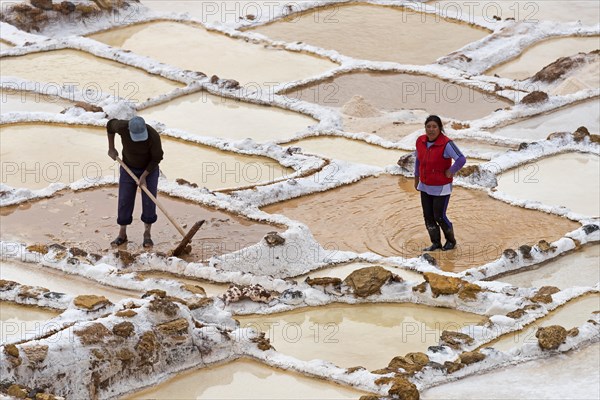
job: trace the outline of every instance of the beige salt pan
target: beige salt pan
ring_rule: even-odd
[[[29,337],[40,335],[59,328],[58,324],[47,322],[51,319],[59,315],[60,311],[48,310],[32,306],[25,306],[3,301],[0,301],[0,343],[21,341]]]
[[[283,146],[291,146],[300,147],[303,154],[312,154],[331,159],[337,159],[355,163],[373,165],[383,167],[395,165],[400,157],[409,152],[396,149],[389,149],[367,143],[359,140],[349,139],[341,137],[324,137],[320,136],[287,143]]]
[[[209,76],[216,75],[222,78],[235,79],[249,90],[254,90],[296,80],[305,79],[334,68],[338,65],[326,59],[306,54],[266,48],[263,44],[256,44],[232,38],[217,32],[211,32],[198,25],[162,21],[119,28],[91,35],[91,38],[115,47],[120,47],[184,69],[202,72]]]
[[[267,316],[236,316],[242,327],[252,327],[266,332],[272,345],[280,352],[307,361],[314,359],[326,360],[342,367],[352,367],[360,365],[370,370],[386,367],[393,357],[411,352],[426,351],[428,346],[436,345],[443,330],[455,331],[467,326],[476,324],[483,320],[483,316],[459,311],[413,304],[369,304],[341,305],[337,304]]]
[[[531,117],[503,127],[492,130],[492,134],[528,141],[542,140],[548,137],[549,134],[556,132],[574,132],[579,126],[584,126],[592,133],[598,134],[600,131],[600,116],[598,112],[599,99],[595,98],[572,106],[568,106],[552,112]]]
[[[430,64],[437,59],[487,35],[485,30],[429,14],[425,14],[397,7],[386,7],[362,4],[338,5],[308,11],[299,15],[293,14],[288,19],[278,20],[272,23],[254,28],[253,31],[263,34],[273,39],[294,42],[300,41],[318,47],[335,50],[344,55],[356,58],[377,61],[391,61],[407,64]]]
[[[486,344],[486,347],[493,347],[499,350],[506,351],[514,347],[519,347],[525,344],[537,344],[538,340],[534,335],[540,327],[545,327],[553,325],[560,325],[569,330],[574,327],[578,327],[590,319],[593,312],[600,310],[600,296],[596,294],[591,294],[570,301],[556,310],[553,311],[546,316],[529,325],[522,330],[517,332],[512,332],[507,334],[493,342]]]
[[[1,99],[0,110],[1,114],[12,112],[42,112],[59,113],[71,105],[68,101],[56,96],[47,96],[32,92],[20,91],[9,89],[0,89],[0,95]]]
[[[118,178],[119,170],[117,164],[107,156],[106,129],[93,127],[31,124],[4,126],[0,128],[0,138],[2,150],[2,182],[14,187],[43,188],[54,182],[71,183],[82,179],[93,184],[106,175]],[[216,149],[210,147],[161,136],[164,158],[160,165],[161,171],[171,181],[180,178],[212,190],[260,184],[277,179],[292,171],[273,160],[265,157],[241,155]],[[120,138],[116,138],[116,149],[121,152]]]
[[[183,373],[157,386],[123,398],[130,400],[154,399],[172,400],[221,399],[225,400],[254,398],[259,399],[286,400],[298,399],[299,394],[305,400],[323,400],[356,399],[365,393],[321,380],[308,378],[297,373],[275,369],[252,360],[241,359],[228,364]]]
[[[36,53],[16,57],[4,57],[0,59],[0,66],[3,76],[15,76],[39,83],[40,92],[49,94],[56,93],[56,88],[71,87],[76,91],[86,90],[85,100],[89,102],[99,101],[105,97],[102,93],[122,98],[134,102],[142,102],[149,98],[158,96],[169,92],[178,87],[184,87],[181,83],[169,80],[157,75],[150,74],[140,69],[124,65],[114,61],[101,58],[77,50],[57,50],[53,51]]]
[[[593,154],[567,153],[536,160],[507,171],[498,176],[498,190],[519,199],[526,199],[538,201],[546,205],[566,207],[577,213],[593,217],[600,217],[600,157]]]
[[[93,253],[113,253],[110,243],[118,234],[118,226],[116,222],[118,188],[115,186],[77,192],[65,192],[54,197],[16,206],[2,208],[0,220],[2,227],[1,240],[18,240],[29,244],[38,243],[64,243],[69,246],[76,246]],[[207,260],[212,256],[236,251],[259,242],[269,231],[281,231],[275,226],[251,221],[245,218],[159,194],[159,199],[174,219],[187,230],[198,220],[207,220],[191,241],[192,253],[185,258],[189,261]],[[173,249],[183,238],[158,209],[158,221],[153,225],[152,236],[155,244],[152,252],[167,252]],[[129,244],[120,247],[134,253],[146,251],[141,247],[143,228],[143,224],[139,219],[141,212],[141,197],[138,193],[133,215],[134,220],[128,231]]]
[[[540,70],[547,65],[562,57],[570,56],[579,52],[589,52],[600,48],[600,36],[592,37],[569,37],[545,40],[526,49],[518,57],[498,66],[486,71],[487,76],[496,74],[502,77],[521,80],[531,77]]]
[[[261,106],[232,99],[211,95],[206,92],[202,92],[181,97],[160,105],[143,110],[140,114],[146,119],[159,121],[169,127],[183,130],[198,135],[240,140],[251,138],[256,142],[275,141],[293,137],[297,133],[318,122],[308,116],[275,107]]]
[[[350,250],[360,253],[369,251],[385,256],[417,257],[422,254],[421,249],[429,245],[429,239],[423,220],[419,194],[414,188],[412,179],[382,174],[379,178],[372,177],[339,188],[290,200],[264,207],[263,211],[284,215],[307,224],[316,239],[322,244],[327,243],[329,249]],[[454,187],[448,210],[448,217],[453,222],[458,245],[456,250],[445,252],[438,251],[430,253],[446,271],[459,271],[496,260],[506,248],[516,248],[524,244],[532,245],[543,239],[552,242],[581,225],[557,216],[513,206],[491,198],[483,192]]]
[[[411,110],[424,110],[425,113],[463,120],[477,119],[485,116],[500,108],[510,106],[510,102],[492,94],[481,92],[475,89],[423,75],[414,75],[402,73],[379,73],[360,72],[356,73],[347,73],[302,87],[287,91],[284,95],[292,101],[299,99],[329,107],[340,108],[355,96],[360,95],[370,104],[380,110],[390,111]]]
[[[532,287],[553,286],[558,287],[563,290],[575,286],[595,286],[600,280],[600,246],[596,244],[592,244],[583,248],[544,263],[529,270],[501,277],[495,279],[519,287]]]

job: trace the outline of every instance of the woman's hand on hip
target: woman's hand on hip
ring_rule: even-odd
[[[448,178],[452,178],[453,174],[451,173],[450,169],[449,169],[445,171],[445,176]]]

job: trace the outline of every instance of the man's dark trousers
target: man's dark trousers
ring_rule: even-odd
[[[118,208],[118,216],[117,221],[118,225],[130,225],[133,220],[133,212],[135,204],[135,198],[138,186],[128,173],[121,166],[120,170]],[[142,190],[142,211],[141,220],[147,224],[151,224],[157,221],[156,207],[155,203],[150,199],[146,193]],[[149,191],[156,197],[157,193],[158,180],[159,176],[159,169],[158,167],[146,177],[146,184]],[[133,173],[139,178],[145,170],[141,168],[130,168]]]

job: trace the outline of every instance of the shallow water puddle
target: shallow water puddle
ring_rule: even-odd
[[[24,285],[35,286],[42,286],[54,292],[63,293],[75,296],[92,294],[95,295],[104,296],[113,302],[119,301],[125,298],[136,298],[142,294],[134,291],[129,291],[108,286],[102,284],[76,275],[72,275],[56,270],[36,264],[29,264],[11,261],[11,262],[0,262],[0,279],[11,280]]]
[[[110,60],[101,58],[76,50],[57,50],[14,57],[4,57],[0,59],[0,66],[3,76],[15,76],[36,82],[40,82],[40,92],[52,94],[60,87],[71,87],[75,90],[85,90],[87,102],[100,101],[104,97],[100,92],[123,98],[133,102],[141,102],[149,98],[167,93],[178,87],[184,87],[181,83],[169,80],[160,76],[150,74],[138,68],[132,67]]]
[[[257,44],[231,38],[223,34],[208,31],[199,25],[163,21],[136,25],[107,31],[91,35],[91,38],[115,47],[120,47],[184,69],[202,72],[209,76],[214,75],[224,78],[238,80],[242,86],[248,85],[248,90],[308,78],[334,68],[338,65],[320,57],[277,49],[268,49],[262,44]]]
[[[389,149],[379,146],[370,144],[359,140],[349,139],[342,137],[321,136],[307,138],[284,144],[284,146],[289,146],[300,147],[303,154],[312,154],[331,159],[336,159],[355,163],[372,165],[380,167],[395,165],[401,156],[410,153],[406,151],[394,149]]]
[[[500,108],[511,106],[510,102],[494,95],[432,77],[399,73],[375,73],[361,72],[359,73],[348,73],[303,87],[286,92],[285,95],[292,101],[298,99],[330,107],[342,107],[357,95],[362,96],[368,103],[381,110],[389,111],[410,110],[423,110],[427,113],[463,120],[468,120],[481,118]]]
[[[308,277],[313,278],[326,277],[334,277],[344,279],[353,272],[359,269],[374,266],[380,266],[399,276],[406,281],[421,282],[423,279],[422,275],[416,272],[407,269],[374,263],[360,262],[345,263],[347,264],[338,265],[317,270],[294,278],[298,282],[303,282]]]
[[[356,58],[377,61],[391,61],[407,64],[432,64],[436,59],[462,47],[487,35],[488,31],[465,24],[418,12],[397,7],[386,7],[363,4],[331,6],[289,16],[288,18],[252,29],[275,40],[283,40],[287,42],[302,42],[329,50],[333,49],[344,55]],[[428,43],[424,52],[423,43]]]
[[[56,96],[48,96],[32,92],[20,91],[9,89],[0,89],[0,95],[1,99],[0,110],[1,113],[18,112],[42,112],[59,113],[71,105],[68,101]]]
[[[254,104],[212,95],[205,92],[202,92],[181,97],[163,104],[151,107],[142,111],[140,115],[149,120],[159,121],[169,127],[183,130],[198,135],[240,140],[251,138],[256,142],[274,141],[292,137],[297,133],[317,123],[317,121],[305,115],[275,107],[261,106]]]
[[[547,205],[566,207],[577,213],[593,217],[600,217],[600,157],[593,154],[571,153],[565,153],[536,160],[512,169],[499,175],[497,189],[516,198],[534,200]],[[577,179],[572,178],[576,175]]]
[[[511,138],[517,138],[528,142],[545,139],[552,133],[557,132],[574,132],[579,126],[585,126],[590,132],[596,134],[600,132],[600,116],[598,112],[598,103],[599,99],[595,98],[572,106],[565,107],[555,111],[531,117],[506,126],[495,129],[490,132],[494,134]]]
[[[595,400],[600,398],[600,376],[597,372],[600,361],[600,344],[596,343],[581,349],[543,359],[536,360],[517,365],[512,365],[505,368],[484,374],[466,377],[454,382],[438,386],[427,390],[420,395],[423,400],[449,400],[453,399],[462,400],[477,400],[489,398],[491,392],[495,399],[502,400],[525,399],[538,399],[543,400],[562,399]]]
[[[373,177],[339,188],[263,207],[266,212],[283,215],[307,224],[320,244],[327,244],[328,249],[350,250],[360,253],[369,251],[385,256],[415,257],[422,254],[421,249],[429,245],[429,239],[424,225],[419,194],[414,188],[412,179],[396,176],[382,175],[377,178]],[[458,271],[496,260],[506,248],[517,248],[524,243],[532,245],[543,239],[552,242],[581,225],[563,218],[544,213],[512,206],[491,198],[482,192],[455,187],[448,208],[448,217],[453,222],[458,245],[458,249],[448,252],[435,251],[429,254],[435,257],[443,270]]]
[[[179,282],[182,284],[201,286],[209,297],[222,295],[229,287],[229,283],[218,283],[212,282],[202,279],[198,279],[190,277],[185,277],[164,272],[153,271],[147,272],[145,271],[137,274],[142,279],[161,279]]]
[[[114,252],[110,248],[110,243],[119,231],[116,221],[118,188],[115,186],[77,192],[64,192],[51,198],[0,209],[2,229],[1,236],[2,240],[19,240],[28,244],[57,242],[76,246],[93,253]],[[197,220],[207,220],[191,241],[192,254],[184,258],[189,261],[205,260],[214,255],[219,255],[242,249],[259,241],[270,231],[282,231],[276,226],[255,222],[244,218],[185,201],[159,194],[159,199],[172,217],[187,231]],[[153,225],[152,234],[155,245],[152,251],[165,253],[175,248],[182,237],[158,209],[158,221]],[[129,244],[120,246],[134,252],[145,252],[141,246],[143,229],[143,223],[138,219],[141,212],[141,197],[138,193],[134,213],[134,221],[128,230]]]
[[[8,341],[15,342],[50,331],[59,327],[57,324],[47,322],[61,313],[59,311],[39,308],[34,306],[25,306],[3,301],[0,301],[0,344]]]
[[[592,37],[568,37],[545,40],[534,45],[526,49],[516,58],[496,67],[490,69],[485,72],[488,76],[496,74],[502,77],[520,80],[528,78],[534,75],[544,67],[560,58],[577,54],[579,52],[589,52],[600,48],[600,36]]]
[[[600,310],[600,296],[596,294],[588,295],[572,300],[546,316],[529,325],[522,330],[517,332],[512,332],[507,334],[493,342],[486,344],[485,347],[493,347],[499,350],[506,351],[514,347],[519,347],[525,344],[537,344],[538,340],[534,335],[540,327],[545,327],[553,325],[560,325],[569,331],[571,328],[578,327],[589,319],[593,312]]]
[[[566,22],[581,21],[585,24],[596,25],[600,19],[600,10],[595,0],[571,0],[567,2],[554,0],[532,1],[527,0],[491,1],[486,0],[474,2],[467,0],[434,0],[426,2],[428,6],[435,7],[436,12],[445,15],[455,13],[468,21],[474,21],[474,17],[483,17],[486,22],[495,22],[494,15],[503,19],[513,18],[518,21],[523,21],[531,23],[548,20]]]
[[[208,399],[213,400],[220,399],[224,400],[239,399],[271,399],[276,400],[291,399],[321,400],[356,399],[365,393],[354,389],[345,387],[322,380],[314,379],[289,371],[279,370],[249,359],[241,359],[227,364],[200,370],[184,372],[166,382],[154,387],[123,398],[129,400],[170,400],[174,399],[183,400]]]
[[[522,272],[497,278],[496,280],[508,283],[515,286],[522,287],[532,287],[553,286],[557,287],[563,290],[570,287],[579,286],[593,286],[600,281],[600,246],[596,244],[592,244],[569,254],[562,256],[543,264],[536,268]]]
[[[0,130],[0,141],[2,149],[2,182],[14,187],[23,187],[35,189],[44,188],[54,182],[71,183],[83,178],[88,182],[96,182],[103,176],[118,176],[118,165],[107,156],[107,147],[106,130],[102,128],[79,126],[26,124],[2,126]],[[292,172],[274,160],[265,157],[240,155],[232,152],[226,152],[210,147],[171,138],[163,135],[161,139],[165,158],[160,164],[161,171],[171,181],[180,178],[212,190],[260,184],[274,180]],[[116,148],[121,151],[120,139],[116,137]],[[51,153],[47,149],[55,149]],[[61,143],[60,148],[55,143]]]
[[[452,310],[413,304],[366,304],[346,305],[336,304],[266,316],[259,315],[245,316],[236,316],[242,327],[253,327],[265,332],[271,343],[279,352],[305,360],[320,359],[332,362],[341,367],[363,366],[370,370],[386,367],[393,357],[411,352],[426,351],[428,346],[436,345],[443,330],[456,330],[482,321],[483,317],[475,314]]]

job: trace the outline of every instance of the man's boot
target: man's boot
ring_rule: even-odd
[[[148,248],[153,247],[154,244],[151,238],[151,224],[144,224],[145,228],[143,238],[144,236],[143,245],[144,248]]]
[[[426,226],[426,229],[427,228],[432,245],[423,249],[424,252],[434,251],[442,248],[441,241],[441,236],[440,229],[438,225],[432,225],[430,226]]]
[[[456,245],[456,242],[454,234],[453,227],[448,227],[450,228],[444,228],[443,231],[444,235],[446,239],[446,242],[441,250],[445,251],[454,249]]]

